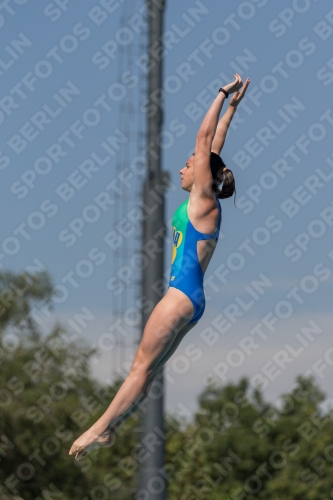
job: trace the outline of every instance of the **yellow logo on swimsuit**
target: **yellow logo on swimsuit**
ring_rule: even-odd
[[[173,245],[172,260],[171,265],[175,261],[177,250],[181,244],[183,240],[183,235],[181,231],[179,231],[174,227],[172,227],[173,233]]]

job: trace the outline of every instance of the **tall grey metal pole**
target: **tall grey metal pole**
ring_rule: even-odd
[[[152,241],[155,249],[151,252],[144,252],[145,258],[149,258],[149,263],[143,271],[142,282],[142,296],[156,305],[161,298],[161,294],[156,291],[156,283],[163,279],[164,263],[164,238],[160,238],[165,226],[164,207],[164,192],[161,186],[165,185],[168,178],[167,172],[161,172],[161,151],[159,139],[162,126],[163,117],[161,93],[159,92],[162,87],[162,55],[157,59],[152,56],[153,51],[149,51],[148,95],[149,109],[154,108],[155,112],[147,114],[147,148],[148,170],[143,189],[143,201],[148,210],[142,229],[143,249],[148,248]],[[142,443],[141,465],[139,479],[139,488],[136,496],[137,500],[166,500],[166,478],[162,471],[164,464],[164,435],[163,412],[164,377],[162,369],[155,379],[151,387],[150,392],[143,406],[142,432],[141,445]],[[165,4],[165,0],[146,0],[146,7],[149,12],[149,47],[161,46],[161,39],[163,32],[163,20]],[[142,313],[142,332],[151,312]]]

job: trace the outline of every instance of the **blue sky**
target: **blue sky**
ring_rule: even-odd
[[[214,372],[222,382],[238,380],[244,374],[264,381],[265,395],[271,399],[289,389],[296,375],[310,370],[329,396],[332,371],[330,329],[332,270],[332,212],[333,152],[332,148],[333,108],[331,97],[333,78],[333,10],[327,2],[313,0],[270,2],[263,0],[231,3],[186,0],[166,3],[165,21],[163,157],[162,168],[170,173],[171,187],[166,195],[166,221],[171,235],[170,220],[175,209],[188,197],[180,188],[179,171],[193,150],[200,123],[219,86],[233,80],[235,71],[252,80],[245,99],[239,107],[221,156],[235,174],[237,194],[235,208],[232,199],[222,201],[223,219],[219,244],[206,273],[207,308],[201,322],[192,330],[168,364],[169,375],[165,408],[177,411],[182,403],[192,413],[207,374]],[[137,159],[144,149],[145,113],[138,103],[145,100],[145,29],[142,23],[143,3],[137,1],[109,2],[88,1],[80,4],[70,1],[18,5],[13,1],[1,10],[0,26],[3,43],[0,52],[1,98],[0,102],[2,201],[0,262],[3,270],[21,271],[36,261],[47,267],[62,294],[49,317],[40,312],[41,327],[47,330],[56,319],[71,329],[68,321],[85,307],[93,317],[77,336],[101,348],[100,361],[93,366],[95,375],[104,381],[133,356],[141,332],[127,320],[125,339],[128,348],[105,347],[100,338],[116,321],[115,311],[136,307],[140,275],[131,258],[140,249],[140,228],[128,215],[138,205],[145,170]],[[110,280],[127,267],[131,275],[122,294],[115,296],[110,288]],[[297,332],[316,323],[318,332],[296,349]],[[167,277],[171,256],[171,242],[165,241],[165,271]],[[124,239],[115,252],[110,245],[112,230]],[[223,321],[231,327],[224,333],[215,326]],[[261,337],[252,330],[264,322]],[[269,332],[267,317],[277,320]],[[110,193],[109,204],[103,204],[103,193]],[[190,355],[191,346],[197,350],[198,356]],[[260,294],[257,287],[255,281],[263,282]]]

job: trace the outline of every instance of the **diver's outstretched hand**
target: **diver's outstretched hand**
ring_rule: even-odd
[[[228,95],[237,91],[242,87],[243,83],[241,78],[239,74],[236,73],[234,76],[235,76],[235,80],[232,82],[228,84],[223,86],[223,89],[228,92]]]
[[[248,78],[247,78],[242,87],[240,91],[238,90],[235,91],[230,100],[230,101],[229,105],[235,107],[236,109],[238,105],[241,101],[244,96],[247,89],[250,83],[250,79]]]

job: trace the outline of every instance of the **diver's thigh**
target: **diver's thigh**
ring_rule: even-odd
[[[170,288],[167,293],[155,307],[152,312],[145,326],[141,340],[134,358],[133,365],[138,364],[145,365],[150,370],[154,368],[167,352],[177,337],[178,333],[189,323],[194,314],[194,309],[192,303],[185,294],[177,289],[174,289],[169,293]]]
[[[194,326],[196,326],[197,322],[194,323],[185,325],[178,333],[175,337],[173,341],[163,355],[159,358],[158,362],[154,364],[154,375],[158,374],[157,373],[161,368],[169,359],[174,353],[185,336]]]

